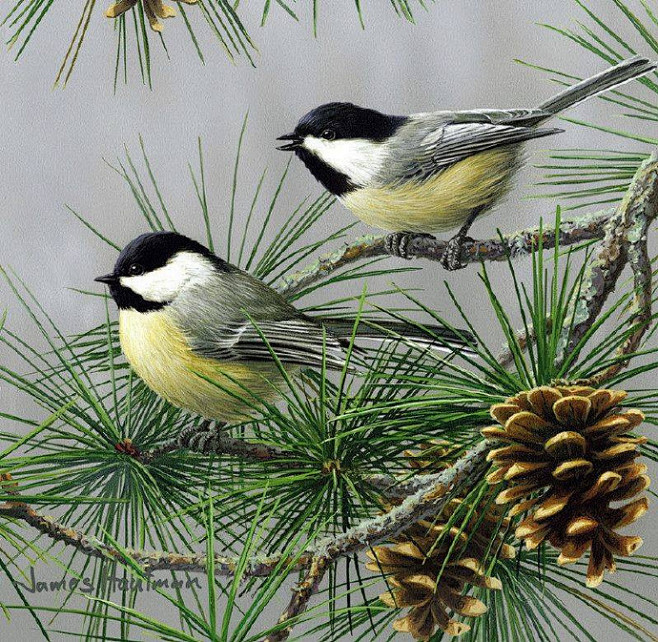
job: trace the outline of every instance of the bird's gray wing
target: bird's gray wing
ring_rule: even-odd
[[[212,359],[228,361],[272,361],[271,351],[284,363],[321,367],[323,360],[323,332],[327,367],[342,368],[345,360],[344,342],[329,330],[297,310],[282,296],[256,278],[232,266],[228,266],[226,275],[219,274],[213,280],[204,282],[202,286],[191,287],[168,307],[170,314],[175,315],[176,326],[181,328],[192,350],[198,355]]]
[[[530,127],[518,123],[526,123],[533,113],[537,117],[544,113],[533,110],[484,110],[484,111],[420,114],[413,116],[398,132],[389,154],[383,182],[400,181],[412,178],[423,180],[472,155],[501,146],[521,143],[528,140],[559,133],[562,129]]]
[[[197,338],[190,341],[193,351],[202,356],[222,361],[273,361],[272,353],[283,363],[321,368],[324,362],[329,369],[341,369],[345,362],[345,347],[339,339],[325,331],[323,340],[323,328],[302,316],[296,318],[273,321],[255,321],[250,320],[228,323],[212,337]]]

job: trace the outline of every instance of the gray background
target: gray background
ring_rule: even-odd
[[[268,196],[288,157],[274,150],[274,137],[290,130],[303,112],[328,100],[348,100],[397,114],[443,108],[534,106],[556,90],[544,75],[512,62],[515,57],[585,76],[601,69],[604,63],[534,23],[568,24],[584,15],[572,1],[438,1],[425,13],[419,9],[417,27],[396,18],[386,0],[363,1],[367,30],[361,31],[351,1],[321,2],[319,39],[313,39],[305,9],[302,24],[295,24],[275,6],[264,30],[257,27],[261,2],[246,3],[242,12],[261,50],[254,70],[243,61],[231,64],[203,28],[199,31],[208,63],[203,67],[196,58],[180,18],[166,22],[165,32],[171,60],[154,44],[153,92],[141,86],[135,66],[131,85],[112,91],[115,44],[111,23],[96,14],[70,86],[64,91],[50,89],[81,3],[56,3],[19,64],[7,54],[0,55],[0,74],[5,88],[0,103],[0,144],[3,151],[0,187],[0,263],[15,268],[65,331],[73,332],[101,322],[103,311],[99,301],[79,296],[66,288],[95,288],[91,278],[109,270],[116,255],[79,224],[63,205],[69,204],[121,245],[145,230],[128,190],[103,161],[120,157],[124,142],[137,157],[139,133],[143,136],[170,207],[181,230],[201,239],[203,230],[186,162],[196,163],[197,135],[204,139],[207,181],[215,232],[225,231],[236,142],[243,115],[249,110],[238,213],[244,213],[263,166],[271,170],[263,192]],[[401,285],[425,285],[424,301],[455,321],[442,284],[445,278],[461,295],[467,311],[487,337],[497,338],[475,268],[449,274],[429,263],[423,272],[395,280]],[[537,174],[526,169],[513,195],[490,216],[474,225],[473,236],[482,237],[535,224],[541,214],[551,218],[554,203],[523,200]],[[532,145],[533,161],[541,160],[540,147],[623,147],[622,140],[567,124],[564,135]],[[649,126],[617,116],[611,106],[595,99],[570,112],[572,116],[607,125],[618,124],[650,135]],[[305,196],[321,192],[300,164],[295,163],[276,215],[282,217]],[[0,283],[0,307],[8,307],[10,326],[37,341],[36,335],[4,285]],[[0,618],[0,638],[20,635],[23,640],[37,639],[30,620],[16,615],[10,624]],[[657,553],[655,511],[643,519],[637,528],[646,540],[642,554]],[[593,636],[603,641],[626,639],[599,618],[589,622]],[[12,389],[0,389],[0,407],[7,412],[22,410],[25,402]],[[349,223],[351,215],[337,205],[324,222],[323,233]],[[503,300],[513,302],[503,266],[493,266],[490,272]],[[610,22],[620,17],[612,2],[602,1],[590,4]],[[14,601],[6,586],[0,586],[0,601]],[[517,264],[521,275],[529,275],[530,261]],[[639,579],[636,587],[651,592],[647,580]],[[10,355],[2,354],[3,364],[17,365]],[[387,278],[369,283],[370,287],[387,284]],[[631,142],[627,149],[643,149]],[[358,234],[370,231],[361,224]]]

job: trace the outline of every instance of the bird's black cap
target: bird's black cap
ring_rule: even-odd
[[[194,252],[207,258],[214,264],[217,269],[224,271],[228,270],[228,264],[216,256],[204,246],[196,241],[178,233],[165,231],[142,234],[126,245],[120,254],[116,262],[112,273],[98,277],[94,280],[108,285],[112,296],[119,308],[133,308],[142,312],[161,308],[165,304],[146,301],[140,296],[128,288],[122,286],[120,282],[121,277],[137,275],[150,272],[164,266],[173,256],[182,251]]]
[[[308,135],[322,137],[323,133],[330,131],[338,139],[349,139],[360,138],[380,142],[394,134],[397,130],[407,119],[406,117],[386,115],[375,110],[365,108],[346,102],[332,102],[320,106],[312,110],[301,118],[295,130],[294,135],[301,139]]]

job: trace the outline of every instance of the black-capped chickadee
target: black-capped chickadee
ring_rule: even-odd
[[[107,285],[119,309],[119,330],[122,349],[131,366],[150,388],[174,405],[212,419],[227,422],[246,419],[259,399],[273,399],[285,381],[272,355],[272,351],[284,366],[294,372],[304,366],[342,369],[355,324],[347,319],[315,319],[297,310],[281,295],[258,279],[219,258],[198,242],[173,232],[155,232],[140,236],[127,245],[121,253],[112,273],[95,279]],[[440,348],[452,353],[467,349],[474,343],[468,332],[452,332],[446,328],[432,327],[430,333],[405,323],[363,321],[358,326],[357,339],[388,341],[401,337],[422,348]]]
[[[277,149],[295,152],[317,180],[359,218],[371,225],[393,232],[386,238],[389,253],[409,259],[406,250],[410,237],[459,228],[458,233],[450,240],[442,259],[443,267],[453,270],[462,267],[460,260],[461,246],[473,221],[489,209],[510,189],[513,177],[523,162],[522,143],[528,140],[554,134],[564,130],[539,126],[551,117],[593,96],[648,73],[656,68],[656,63],[636,56],[571,87],[534,109],[490,109],[466,111],[442,111],[401,116],[388,115],[348,103],[329,103],[312,110],[301,119],[293,133],[282,136],[277,140],[290,141]]]

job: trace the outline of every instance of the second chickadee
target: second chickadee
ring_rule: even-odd
[[[119,309],[120,344],[128,362],[149,387],[172,404],[211,419],[227,422],[247,419],[259,401],[276,398],[278,388],[284,384],[284,378],[272,355],[293,373],[304,366],[343,369],[353,330],[353,322],[345,319],[315,319],[299,311],[281,295],[258,279],[219,258],[198,242],[173,232],[155,232],[140,236],[127,245],[121,253],[112,272],[95,280],[107,285]],[[467,331],[455,332],[434,326],[429,333],[404,323],[377,321],[377,328],[364,320],[357,328],[357,340],[389,341],[398,337],[424,347],[445,349],[452,353],[467,349],[474,342]]]
[[[513,176],[522,164],[522,142],[558,133],[563,130],[539,126],[553,116],[587,99],[654,70],[657,64],[646,58],[634,57],[580,82],[533,109],[491,109],[467,111],[442,111],[401,116],[388,115],[348,103],[329,103],[312,110],[301,119],[293,133],[278,138],[289,142],[278,149],[296,153],[316,179],[358,217],[369,224],[393,232],[387,238],[389,253],[409,259],[406,248],[412,234],[430,235],[435,232],[459,228],[443,255],[443,267],[453,270],[463,267],[460,262],[461,246],[473,221],[489,209],[510,189]]]

